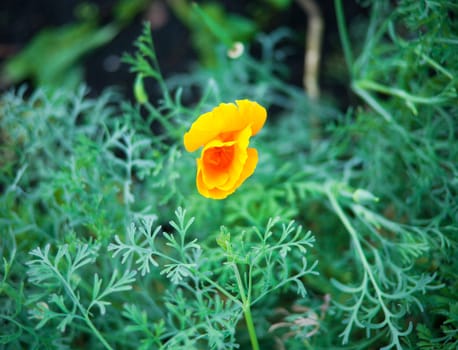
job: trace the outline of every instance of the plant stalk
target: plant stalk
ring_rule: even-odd
[[[342,4],[342,0],[334,0],[339,35],[343,50],[346,63],[351,76],[353,79],[353,57],[349,38],[345,22],[345,18]]]
[[[248,302],[245,306],[244,302],[243,309],[244,315],[247,326],[252,347],[253,350],[259,350],[259,345],[254,325],[251,312],[250,303]]]
[[[357,253],[363,266],[365,275],[368,277],[375,291],[378,300],[382,308],[386,318],[390,318],[391,313],[388,309],[383,299],[383,292],[381,291],[373,273],[360,242],[357,231],[353,226],[343,211],[336,198],[329,188],[327,190],[327,195],[333,209],[347,230],[351,237]]]
[[[250,295],[246,296],[245,291],[243,284],[237,265],[233,262],[233,266],[237,283],[242,301],[242,308],[247,326],[251,344],[253,350],[260,350],[259,345],[254,325],[251,312],[250,303]]]
[[[59,278],[63,284],[70,297],[80,312],[86,324],[107,350],[114,350],[95,326],[92,322],[88,315],[89,313],[81,304],[78,298],[71,287],[67,282],[67,281],[62,275],[55,267],[50,264],[48,264]]]

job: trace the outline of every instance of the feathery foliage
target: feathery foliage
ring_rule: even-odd
[[[233,60],[226,54],[227,46],[215,47],[216,64],[212,68],[196,66],[190,73],[165,78],[161,73],[150,30],[146,25],[135,45],[137,51],[124,57],[137,77],[134,88],[136,103],[130,103],[112,89],[94,98],[85,86],[75,91],[20,88],[3,93],[0,99],[0,255],[0,348],[90,349],[285,349],[374,348],[393,349],[455,349],[457,345],[457,281],[458,149],[457,96],[458,66],[454,61],[458,50],[457,6],[451,1],[365,1],[369,15],[365,22],[346,22],[342,0],[334,0],[343,51],[338,61],[348,66],[349,107],[341,112],[324,96],[320,102],[308,100],[301,89],[284,82],[285,65],[278,60],[291,33],[284,29],[257,38],[261,57],[250,57],[248,45],[243,55]],[[182,136],[197,116],[219,104],[241,98],[256,100],[270,111],[266,126],[254,142],[260,156],[255,174],[234,194],[223,201],[212,201],[199,196],[195,188],[194,159],[183,152]],[[161,89],[161,99],[152,102],[144,83],[148,79]]]

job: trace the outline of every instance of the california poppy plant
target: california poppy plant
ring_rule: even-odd
[[[253,148],[248,148],[250,137],[258,133],[265,123],[267,114],[265,109],[257,103],[249,100],[237,100],[236,103],[222,103],[211,111],[199,116],[190,129],[184,136],[184,144],[187,151],[192,152],[203,146],[201,157],[197,159],[197,170],[196,183],[199,193],[207,198],[222,199],[233,193],[255,170],[258,160],[257,150]]]

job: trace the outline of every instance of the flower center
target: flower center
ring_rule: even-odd
[[[232,163],[234,152],[234,146],[224,146],[222,147],[214,147],[206,150],[203,157],[203,160],[205,164],[213,168],[217,168],[222,169],[226,168]]]

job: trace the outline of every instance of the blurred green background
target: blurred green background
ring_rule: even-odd
[[[197,2],[200,10],[222,29],[220,37],[206,25],[193,7],[194,2],[185,0],[130,0],[78,1],[66,0],[22,1],[6,0],[0,4],[0,90],[26,83],[34,87],[45,86],[56,88],[67,86],[73,88],[84,82],[96,93],[108,86],[119,86],[125,95],[132,98],[131,87],[135,78],[121,60],[123,54],[132,50],[132,43],[139,34],[143,22],[150,22],[160,65],[166,77],[173,73],[189,71],[196,62],[211,66],[215,59],[214,46],[220,44],[221,39],[251,43],[256,35],[283,27],[289,28],[288,42],[285,42],[286,62],[290,70],[285,80],[295,85],[301,86],[307,17],[297,0],[214,1]],[[323,65],[319,84],[330,94],[335,91],[345,100],[348,96],[342,93],[345,85],[338,76],[345,75],[336,25],[333,0],[319,1],[325,25],[323,44]],[[367,10],[355,1],[345,3],[349,22]],[[255,56],[259,48],[254,45],[250,49]]]

